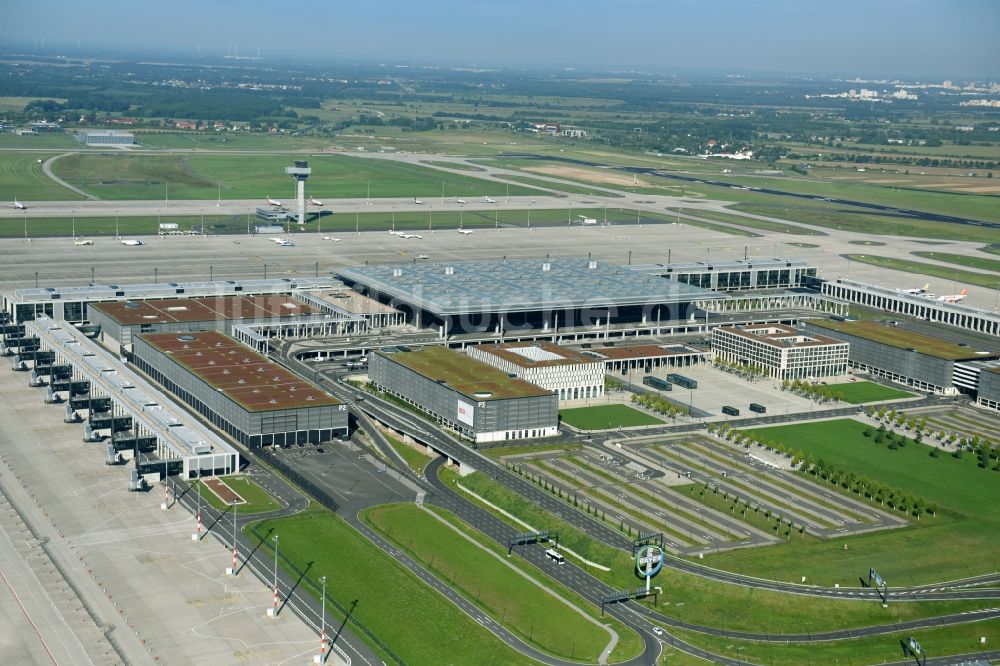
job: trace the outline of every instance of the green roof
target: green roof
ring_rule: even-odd
[[[840,332],[902,349],[912,349],[926,355],[947,360],[955,360],[971,358],[978,358],[975,348],[961,345],[900,328],[880,324],[873,321],[855,321],[809,320],[809,323],[819,327]]]
[[[430,346],[414,351],[383,354],[391,359],[427,378],[445,385],[477,401],[549,395],[551,392],[531,383],[510,376],[506,373],[460,352],[439,346]]]

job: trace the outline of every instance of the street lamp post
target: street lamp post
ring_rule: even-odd
[[[278,576],[277,572],[278,568],[278,554],[279,538],[277,534],[272,537],[274,544],[274,563],[273,596],[273,607],[268,612],[268,616],[272,617],[277,617],[279,604],[278,585]]]
[[[199,472],[199,478],[196,483],[197,499],[197,505],[196,518],[197,524],[196,529],[196,533],[192,534],[192,541],[200,541],[202,534],[201,498],[200,488],[201,488],[200,476]]]
[[[236,542],[237,534],[236,535],[237,527],[237,504],[235,498],[232,503],[233,511],[233,515],[232,519],[233,523],[232,546],[232,567],[226,571],[227,575],[235,576],[237,572],[237,540]]]
[[[325,663],[326,657],[326,642],[325,619],[325,605],[326,593],[325,595],[327,577],[324,576],[319,579],[322,585],[321,601],[321,651],[319,657],[319,661],[321,664]]]

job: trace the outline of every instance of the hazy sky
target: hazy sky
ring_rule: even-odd
[[[414,60],[445,63],[570,65],[667,70],[778,71],[792,72],[1000,78],[1000,0],[324,0],[277,1],[264,0],[6,0],[1,44],[31,44],[44,37],[47,51],[64,50],[79,39],[82,45],[194,53],[199,42],[203,53],[225,54],[229,44],[238,45],[242,56],[254,53],[258,44],[265,57],[351,58],[380,61]]]

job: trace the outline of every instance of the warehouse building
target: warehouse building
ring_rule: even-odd
[[[136,336],[133,341],[134,364],[141,370],[172,392],[237,441],[249,447],[277,446],[328,441],[348,434],[348,412],[346,406],[325,392],[218,331],[155,333]]]
[[[817,334],[807,334],[793,327],[780,324],[729,326],[714,328],[712,336],[712,352],[715,358],[733,363],[762,368],[769,377],[780,380],[789,380],[839,376],[847,374],[850,346],[848,342]]]
[[[355,289],[405,312],[409,322],[420,328],[435,327],[443,337],[464,332],[494,331],[500,335],[525,331],[559,332],[576,327],[610,330],[619,325],[652,324],[661,320],[686,319],[694,312],[693,302],[727,298],[724,295],[631,270],[627,267],[586,259],[505,260],[501,261],[475,261],[448,263],[388,264],[349,268],[337,271],[341,281]]]
[[[979,350],[968,342],[956,342],[924,334],[898,326],[894,322],[818,320],[810,320],[804,324],[807,333],[825,335],[850,343],[849,364],[858,370],[920,390],[936,394],[953,395],[963,391],[975,395],[977,378],[970,378],[963,362],[992,360],[1000,357],[996,351]]]
[[[111,130],[79,130],[76,134],[76,139],[81,142],[87,145],[134,145],[136,142],[133,133]]]
[[[414,405],[433,416],[440,423],[455,430],[476,443],[518,440],[558,435],[558,397],[555,393],[515,377],[460,352],[443,347],[433,346],[414,351],[379,351],[369,356],[368,376],[375,387]]]
[[[298,299],[283,295],[260,295],[256,296],[223,296],[212,298],[165,299],[144,301],[130,300],[95,303],[89,306],[90,323],[100,326],[103,338],[109,338],[123,347],[129,347],[137,334],[218,330],[228,334],[232,332],[232,323],[275,322],[319,314],[319,310]]]
[[[603,396],[605,371],[603,362],[576,351],[547,342],[522,342],[470,347],[466,350],[471,357],[547,390],[556,392],[560,401],[595,398]]]

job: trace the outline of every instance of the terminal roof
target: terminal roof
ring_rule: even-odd
[[[591,355],[602,360],[609,360],[613,361],[649,359],[680,355],[701,354],[706,352],[679,344],[667,344],[661,345],[648,344],[644,345],[621,346],[593,348],[583,351],[584,354]]]
[[[594,363],[598,360],[587,356],[578,351],[548,342],[539,341],[537,342],[519,342],[499,344],[490,344],[478,345],[478,349],[509,361],[521,367],[528,368],[588,364]]]
[[[339,401],[317,387],[237,342],[232,338],[216,331],[144,334],[141,338],[171,358],[199,378],[248,410],[253,412],[339,405]]]
[[[487,312],[530,312],[544,310],[620,307],[689,302],[693,300],[726,299],[725,295],[639,272],[614,264],[577,258],[567,259],[540,259],[419,264],[387,264],[341,269],[337,274],[344,280],[359,284],[440,316]]]
[[[393,360],[427,378],[445,385],[474,400],[480,401],[549,395],[551,392],[523,380],[514,378],[502,371],[462,353],[441,346],[430,346],[415,351],[384,354]]]
[[[122,325],[228,320],[261,319],[318,314],[317,310],[299,300],[279,294],[257,296],[224,296],[209,298],[164,299],[160,300],[99,302],[88,306],[104,313]]]

